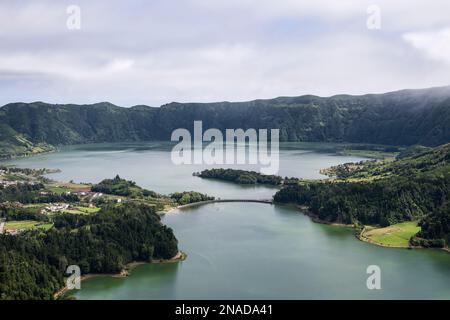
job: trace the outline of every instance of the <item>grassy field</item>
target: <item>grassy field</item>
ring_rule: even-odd
[[[50,229],[53,225],[48,223],[46,224],[41,224],[40,222],[32,220],[25,220],[21,221],[10,221],[6,222],[5,227],[6,230],[17,229],[23,229],[28,230],[26,229],[41,228],[45,230],[46,230]]]
[[[52,183],[47,185],[47,190],[52,192],[62,194],[60,193],[71,192],[75,192],[79,190],[80,189],[88,189],[92,186],[86,184],[82,184],[69,182],[58,182],[56,183]]]
[[[101,208],[93,207],[88,207],[78,206],[74,208],[78,209],[77,210],[83,213],[88,214],[96,213],[101,210],[99,209]]]
[[[362,236],[363,238],[367,238],[370,242],[385,246],[400,247],[409,247],[409,239],[418,232],[419,232],[421,227],[417,226],[417,221],[413,221],[411,222],[405,222],[389,226],[384,228],[380,228],[366,227],[366,230]]]
[[[51,192],[58,194],[62,194],[68,192],[72,191],[71,190],[71,189],[63,187],[57,186],[53,186],[46,188]]]
[[[100,210],[100,208],[96,207],[90,207],[78,206],[74,206],[76,207],[72,207],[63,211],[64,213],[73,214],[83,214],[87,215],[99,212]]]
[[[45,231],[46,231],[52,228],[53,227],[53,223],[45,223],[47,224],[42,224],[36,227],[43,229]]]

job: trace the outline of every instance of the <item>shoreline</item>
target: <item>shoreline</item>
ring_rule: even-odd
[[[176,212],[178,209],[178,207],[170,207],[172,208],[165,209],[158,212],[160,214],[170,214]]]
[[[349,224],[334,222],[323,220],[314,215],[309,211],[307,206],[295,204],[296,203],[290,203],[292,204],[287,204],[285,205],[291,206],[295,208],[302,213],[308,217],[314,222],[320,224],[329,225],[339,227],[351,228],[355,228],[355,224]],[[280,203],[279,203],[275,203],[273,204],[284,205]]]
[[[400,246],[388,245],[380,243],[377,242],[365,236],[366,228],[365,226],[358,235],[357,233],[356,236],[360,241],[386,248],[390,248],[407,249],[419,249],[423,247],[406,246]]]
[[[175,256],[169,259],[157,259],[150,262],[138,261],[131,262],[126,264],[124,268],[118,273],[92,273],[86,274],[81,276],[80,282],[82,283],[84,281],[92,278],[104,276],[104,277],[125,278],[131,275],[132,270],[139,266],[147,264],[156,264],[177,263],[186,260],[187,255],[184,251],[179,250]],[[63,288],[53,294],[54,301],[55,300],[61,299],[66,293],[70,291],[66,285]]]
[[[406,249],[410,250],[415,249],[435,249],[442,250],[446,252],[450,253],[450,247],[434,248],[428,248],[417,246],[395,246],[385,245],[374,241],[369,238],[365,237],[364,234],[366,228],[365,227],[359,233],[355,233],[355,236],[359,241],[378,246],[383,248]],[[349,224],[335,223],[319,219],[315,216],[309,212],[308,207],[300,205],[293,203],[284,205],[292,206],[296,208],[301,212],[307,216],[314,222],[316,223],[340,227],[353,228],[356,232],[356,226],[353,224]]]
[[[351,228],[355,229],[354,235],[362,242],[365,242],[382,247],[387,248],[416,249],[427,249],[423,247],[403,246],[395,246],[387,245],[376,242],[365,236],[367,232],[366,228],[359,229],[358,225],[333,222],[320,219],[309,211],[307,206],[303,206],[294,204],[289,204],[294,206],[303,214],[307,216],[315,223],[324,224],[333,226]],[[176,263],[184,260],[188,257],[183,251],[178,251],[176,255],[169,259],[159,259],[149,262],[131,262],[125,265],[123,269],[118,273],[100,273],[86,274],[81,276],[81,282],[96,277],[102,277],[124,278],[130,276],[132,271],[137,267],[144,264]],[[219,200],[202,201],[190,204],[168,207],[159,212],[161,214],[177,214],[184,210],[184,208],[201,206],[218,202],[237,202],[240,200],[235,200],[217,199]],[[71,291],[66,286],[53,295],[55,299],[63,299],[66,294]],[[247,200],[243,199],[239,202],[256,202],[269,203],[268,201],[260,200]],[[32,156],[48,153],[54,153],[58,151],[52,151],[48,152],[31,155]],[[444,246],[443,250],[450,253],[450,248]],[[290,205],[286,204],[276,203],[272,202],[272,204],[281,205]],[[71,298],[76,299],[74,296],[69,295],[68,297]]]
[[[59,151],[59,149],[55,147],[55,149],[41,152],[24,154],[9,155],[5,156],[0,156],[0,161],[6,161],[19,159],[32,157],[42,155],[55,153]]]

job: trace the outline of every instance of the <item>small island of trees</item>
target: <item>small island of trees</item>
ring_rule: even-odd
[[[199,173],[194,173],[194,175],[202,178],[206,178],[222,180],[240,184],[261,184],[277,186],[283,184],[283,178],[279,176],[273,175],[264,175],[254,171],[250,171],[230,169],[220,169],[210,169],[204,170]]]

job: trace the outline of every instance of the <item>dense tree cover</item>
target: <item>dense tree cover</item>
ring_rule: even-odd
[[[71,202],[79,201],[78,195],[72,194],[59,194],[52,192],[42,192],[45,186],[41,183],[32,184],[26,183],[21,184],[12,185],[5,187],[0,185],[0,202],[4,202],[8,201],[11,202],[15,201],[23,203],[39,203],[62,202],[66,201]]]
[[[189,191],[185,192],[177,192],[170,195],[170,198],[174,200],[177,204],[183,205],[202,201],[214,200],[214,197],[208,195],[193,191]]]
[[[0,235],[0,299],[51,299],[53,294],[63,285],[62,279],[67,266],[74,264],[80,266],[82,273],[115,273],[119,271],[128,263],[134,261],[150,261],[154,259],[169,259],[177,253],[177,241],[171,229],[161,224],[160,219],[152,206],[127,203],[127,204],[104,207],[99,213],[91,215],[72,215],[62,214],[54,217],[55,227],[44,233],[38,230],[25,232],[16,236]]]
[[[290,203],[290,202],[308,206],[311,213],[324,221],[345,223],[349,224],[357,222],[366,224],[386,226],[400,222],[418,219],[440,206],[445,198],[450,192],[450,175],[445,179],[415,179],[399,177],[368,182],[318,182],[302,183],[288,186],[276,193],[274,200],[278,202]]]
[[[327,175],[341,179],[351,178],[356,179],[374,179],[387,178],[394,175],[407,177],[414,176],[438,176],[449,172],[450,153],[450,143],[436,148],[425,148],[418,146],[412,148],[404,154],[399,154],[396,161],[392,162],[388,161],[381,162],[377,161],[363,161],[356,163],[347,163],[338,165],[322,171]],[[405,154],[410,154],[408,157]]]
[[[33,201],[38,195],[40,190],[43,190],[44,186],[43,184],[19,184],[15,185],[6,186],[0,186],[0,202],[11,201],[18,201],[24,203],[29,203]]]
[[[228,128],[280,129],[280,137],[282,141],[309,141],[371,143],[389,145],[411,145],[418,144],[433,146],[450,142],[450,87],[417,90],[405,90],[383,94],[358,96],[341,95],[325,98],[315,96],[283,97],[275,99],[233,103],[228,102],[212,103],[171,103],[158,108],[143,106],[123,108],[107,103],[99,103],[91,105],[53,105],[40,102],[30,103],[12,103],[0,108],[0,122],[8,136],[20,134],[34,143],[47,143],[55,145],[80,143],[155,140],[169,140],[174,128],[185,128],[192,131],[194,120],[202,120],[204,129],[217,128],[223,131]]]
[[[290,202],[308,206],[311,213],[322,220],[336,222],[371,224],[385,226],[403,221],[425,217],[423,221],[424,230],[423,237],[434,237],[435,227],[431,227],[431,223],[444,217],[440,212],[446,211],[443,205],[450,195],[450,143],[416,156],[405,158],[391,162],[367,162],[352,173],[346,172],[344,178],[326,181],[301,181],[297,183],[287,185],[275,195],[274,200],[280,202]],[[437,214],[428,215],[433,212]],[[442,222],[444,226],[447,222]],[[443,226],[441,230],[446,230]]]
[[[114,195],[130,197],[134,198],[139,197],[158,197],[158,194],[153,191],[147,190],[137,186],[135,182],[120,178],[117,174],[116,177],[112,179],[106,179],[102,181],[98,184],[92,186],[91,190],[95,192],[100,192]]]
[[[0,235],[0,300],[52,299],[54,293],[63,286],[63,273],[53,266],[22,249],[12,249],[12,247],[16,247],[20,245],[24,247],[29,245],[20,238],[16,237]],[[32,245],[37,245],[35,241]],[[40,250],[36,246],[35,250]],[[14,244],[9,243],[14,242]]]
[[[177,252],[177,241],[170,229],[161,224],[160,218],[155,212],[154,207],[140,204],[129,203],[123,205],[105,206],[98,214],[72,217],[63,213],[54,219],[55,230],[48,232],[46,246],[54,247],[67,257],[69,264],[81,263],[83,273],[96,272],[119,272],[126,263],[133,261],[150,261],[155,258],[166,259],[173,257]],[[80,247],[78,243],[84,243]]]
[[[416,156],[420,155],[428,151],[430,151],[430,148],[428,147],[423,146],[419,145],[413,145],[403,150],[398,154],[397,158],[400,159]]]
[[[23,207],[11,205],[3,202],[0,206],[0,217],[4,217],[6,221],[11,220],[29,220],[44,221],[48,221],[48,217],[45,215],[40,213],[40,207]]]
[[[218,169],[207,169],[195,174],[196,175],[203,178],[207,178],[223,180],[241,184],[258,184],[279,185],[283,183],[283,178],[279,176],[271,175],[264,175],[254,171],[250,171],[231,169],[224,169],[220,168]]]
[[[209,197],[208,195],[193,191],[183,192],[177,192],[167,196],[158,194],[152,191],[147,190],[137,186],[135,182],[126,180],[121,178],[117,175],[114,179],[106,179],[95,185],[91,189],[96,192],[103,192],[103,193],[128,197],[128,200],[145,201],[154,204],[158,210],[163,210],[165,205],[173,205],[174,203],[182,205],[200,201],[213,200],[215,197]],[[104,205],[111,201],[99,198],[95,201],[97,205]]]
[[[445,246],[450,247],[450,199],[439,208],[435,210],[430,214],[424,217],[422,221],[420,222],[421,230],[417,235],[417,236],[412,239],[412,243],[418,245],[426,247],[441,247]]]

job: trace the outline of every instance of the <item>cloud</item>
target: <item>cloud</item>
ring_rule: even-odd
[[[0,105],[14,101],[30,101],[39,100],[61,103],[89,103],[107,100],[120,105],[149,104],[155,106],[172,101],[192,101],[245,100],[278,96],[308,94],[329,95],[341,93],[357,94],[450,84],[448,37],[450,2],[445,0],[375,1],[381,8],[382,30],[370,30],[366,29],[367,7],[375,2],[370,0],[314,1],[288,0],[281,1],[263,0],[174,0],[170,2],[161,0],[147,1],[77,0],[81,10],[81,30],[68,30],[66,26],[66,9],[72,2],[41,1],[0,2]]]
[[[238,16],[240,12],[246,15],[251,19],[266,20],[279,18],[294,17],[300,19],[308,17],[314,17],[321,20],[325,20],[331,23],[338,22],[359,21],[364,25],[366,9],[372,5],[376,5],[380,7],[383,15],[383,19],[386,23],[386,27],[397,30],[416,28],[429,28],[435,26],[449,23],[450,2],[446,0],[435,0],[431,1],[421,0],[379,0],[375,1],[371,0],[318,0],[312,1],[290,0],[277,1],[275,6],[273,0],[217,0],[213,1],[205,0],[190,0],[200,7],[206,7],[213,12],[234,11]]]
[[[18,53],[13,55],[0,55],[0,73],[4,73],[21,75],[40,74],[47,76],[56,76],[76,80],[80,80],[107,77],[115,73],[119,73],[130,69],[133,65],[134,61],[130,59],[106,59],[102,62],[96,63],[75,57],[59,54],[40,54]]]
[[[415,32],[407,33],[403,36],[404,40],[410,44],[417,49],[422,51],[428,58],[444,62],[450,65],[450,28],[435,31],[419,32]]]

